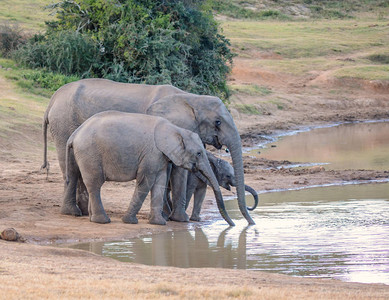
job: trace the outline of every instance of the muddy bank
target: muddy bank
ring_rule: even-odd
[[[123,224],[121,218],[127,208],[134,188],[134,182],[124,183],[107,183],[102,190],[103,204],[112,222],[104,225],[89,222],[89,218],[60,215],[60,206],[62,201],[63,181],[53,146],[49,152],[50,172],[48,179],[45,172],[40,171],[42,151],[41,133],[38,125],[28,130],[28,135],[15,133],[8,141],[0,136],[0,231],[9,227],[15,228],[26,243],[17,243],[0,240],[0,275],[2,279],[2,295],[8,299],[17,298],[96,298],[102,296],[108,298],[167,298],[171,299],[200,298],[235,298],[254,299],[289,298],[364,299],[368,298],[381,299],[389,298],[389,287],[384,285],[347,283],[334,280],[317,280],[250,271],[217,269],[181,269],[144,266],[119,262],[77,250],[59,249],[52,245],[69,242],[121,240],[164,231],[184,230],[192,224],[170,222],[165,226],[150,225],[147,221],[149,202],[148,197],[142,208],[137,225]],[[270,110],[265,115],[234,115],[245,148],[261,142],[264,135],[274,133],[279,130],[287,130],[336,122],[389,118],[388,100],[380,95],[373,97],[361,93],[349,100],[335,99],[313,95],[305,96],[290,94],[283,110]],[[389,175],[387,171],[362,170],[343,170],[333,171],[322,168],[302,168],[298,170],[278,167],[296,162],[274,161],[244,156],[245,182],[258,191],[264,191],[305,187],[313,185],[340,184],[355,181],[386,180]],[[208,191],[204,205],[204,223],[216,218],[220,219],[212,194]],[[224,197],[232,197],[234,193],[223,190]],[[196,226],[203,226],[201,221]],[[281,90],[280,97],[284,95]]]

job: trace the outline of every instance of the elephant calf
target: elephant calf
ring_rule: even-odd
[[[188,130],[178,127],[161,117],[112,111],[106,111],[94,115],[77,128],[69,138],[66,147],[66,181],[72,195],[71,200],[63,204],[72,209],[76,209],[76,192],[78,176],[81,174],[89,195],[89,214],[91,222],[108,223],[110,219],[105,212],[101,200],[100,191],[104,181],[113,181],[124,182],[136,179],[136,187],[128,209],[122,219],[126,223],[138,223],[136,216],[150,190],[151,192],[151,210],[149,220],[151,224],[165,225],[166,221],[162,215],[163,198],[166,186],[168,165],[170,161],[176,165],[194,172],[198,171],[209,180],[214,191],[219,210],[224,219],[233,227],[234,224],[226,212],[219,186],[209,164],[205,150],[198,135]]]
[[[199,178],[196,174],[190,173],[188,177],[187,183],[186,204],[186,208],[188,207],[190,200],[193,194],[194,199],[194,203],[192,213],[190,220],[195,221],[200,221],[200,213],[202,204],[205,197],[207,184],[205,178]],[[207,156],[213,171],[215,175],[219,185],[223,187],[228,190],[231,190],[231,186],[235,186],[236,184],[233,167],[226,161],[216,157],[210,152],[206,151]],[[254,210],[258,204],[258,195],[256,191],[249,186],[245,185],[245,190],[253,195],[254,199],[254,203],[253,207],[247,207],[248,210]]]

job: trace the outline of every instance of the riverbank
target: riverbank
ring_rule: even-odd
[[[102,225],[89,222],[87,217],[64,216],[59,213],[62,194],[62,179],[54,151],[49,152],[51,167],[49,177],[38,169],[41,163],[41,143],[22,148],[13,146],[23,141],[11,142],[0,154],[1,228],[14,227],[21,235],[25,243],[0,241],[0,272],[2,279],[2,297],[9,298],[92,298],[96,297],[146,299],[158,298],[181,299],[189,298],[296,299],[304,298],[345,299],[389,298],[389,286],[380,284],[365,284],[294,277],[254,271],[215,269],[182,269],[170,267],[154,267],[116,261],[79,250],[60,249],[52,245],[63,243],[100,240],[120,240],[159,232],[185,229],[189,224],[170,222],[165,226],[156,226],[146,223],[150,203],[146,200],[141,212],[139,225],[123,224],[120,219],[128,204],[135,183],[106,183],[103,192],[104,206],[113,223]],[[284,162],[263,160],[244,156],[246,182],[258,191],[277,189],[283,189],[357,180],[388,179],[388,173],[384,171],[364,170],[348,170],[330,171],[308,168],[296,170],[276,169],[266,170],[266,166],[273,167]],[[237,125],[242,134],[243,145],[249,146],[259,141],[265,133],[271,133],[275,130],[296,128],[297,124],[313,125],[350,120],[382,118],[388,117],[387,106],[369,106],[353,110],[320,110],[321,118],[316,119],[313,114],[289,111],[280,111],[270,116],[247,116],[237,119]],[[207,216],[220,217],[206,212],[215,209],[212,194],[208,193],[203,213]],[[39,141],[40,131],[34,130],[34,137]],[[231,193],[225,191],[224,196],[228,197]]]

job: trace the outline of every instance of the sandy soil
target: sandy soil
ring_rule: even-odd
[[[134,183],[106,183],[103,192],[104,205],[112,223],[104,225],[89,222],[88,217],[73,217],[60,215],[63,186],[62,177],[54,151],[49,151],[50,174],[40,171],[42,147],[40,130],[28,128],[28,138],[16,134],[12,140],[0,140],[0,231],[9,227],[15,228],[21,235],[24,243],[0,240],[0,277],[2,285],[0,299],[20,298],[137,298],[141,299],[156,298],[211,298],[278,299],[283,298],[368,299],[389,299],[389,285],[349,283],[331,280],[305,279],[252,271],[217,269],[183,269],[146,266],[120,262],[78,250],[57,248],[52,244],[96,240],[119,240],[164,231],[185,229],[189,224],[170,222],[165,226],[155,226],[147,223],[149,204],[146,200],[139,217],[140,223],[136,225],[123,224],[120,219],[127,207]],[[350,86],[349,82],[340,83],[312,75],[302,78],[281,77],[261,70],[246,69],[244,61],[237,59],[231,80],[235,82],[269,84],[282,100],[285,108],[281,110],[264,103],[262,107],[267,114],[251,116],[243,115],[234,109],[234,103],[258,103],[261,99],[239,94],[231,105],[232,112],[242,136],[243,146],[250,146],[260,141],[263,135],[279,130],[293,129],[302,126],[347,121],[389,118],[388,90],[376,89],[367,83]],[[358,180],[389,178],[389,172],[369,170],[351,170],[329,171],[319,168],[297,170],[273,169],[267,170],[263,168],[276,166],[283,162],[247,157],[243,158],[245,163],[246,182],[258,191]],[[204,210],[205,220],[221,217],[213,213],[215,206],[211,193],[207,193]],[[329,89],[336,89],[338,93],[328,93]],[[225,191],[226,197],[233,194]],[[314,86],[309,83],[316,79]],[[30,143],[31,139],[39,142]]]

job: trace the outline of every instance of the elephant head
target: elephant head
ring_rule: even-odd
[[[160,99],[150,106],[146,113],[154,115],[162,116],[178,126],[192,131],[198,133],[203,143],[211,145],[218,149],[225,145],[230,151],[235,177],[239,209],[249,224],[255,224],[247,210],[245,198],[245,190],[242,151],[240,136],[232,117],[225,106],[219,98],[211,96],[201,96],[188,93],[167,96]]]
[[[171,161],[178,166],[193,172],[199,172],[208,180],[214,192],[218,208],[220,213],[230,226],[234,226],[235,224],[228,215],[225,208],[221,192],[216,178],[211,168],[204,148],[202,142],[197,134],[191,131],[171,125],[167,122],[165,122],[156,127],[154,137],[157,148]]]
[[[206,151],[209,162],[216,177],[220,186],[230,191],[232,186],[236,186],[236,182],[233,167],[226,161],[222,159],[218,158],[210,152]],[[253,197],[254,201],[254,205],[251,207],[247,207],[247,209],[252,211],[257,207],[259,200],[257,192],[251,187],[245,184],[245,191],[249,192]]]

